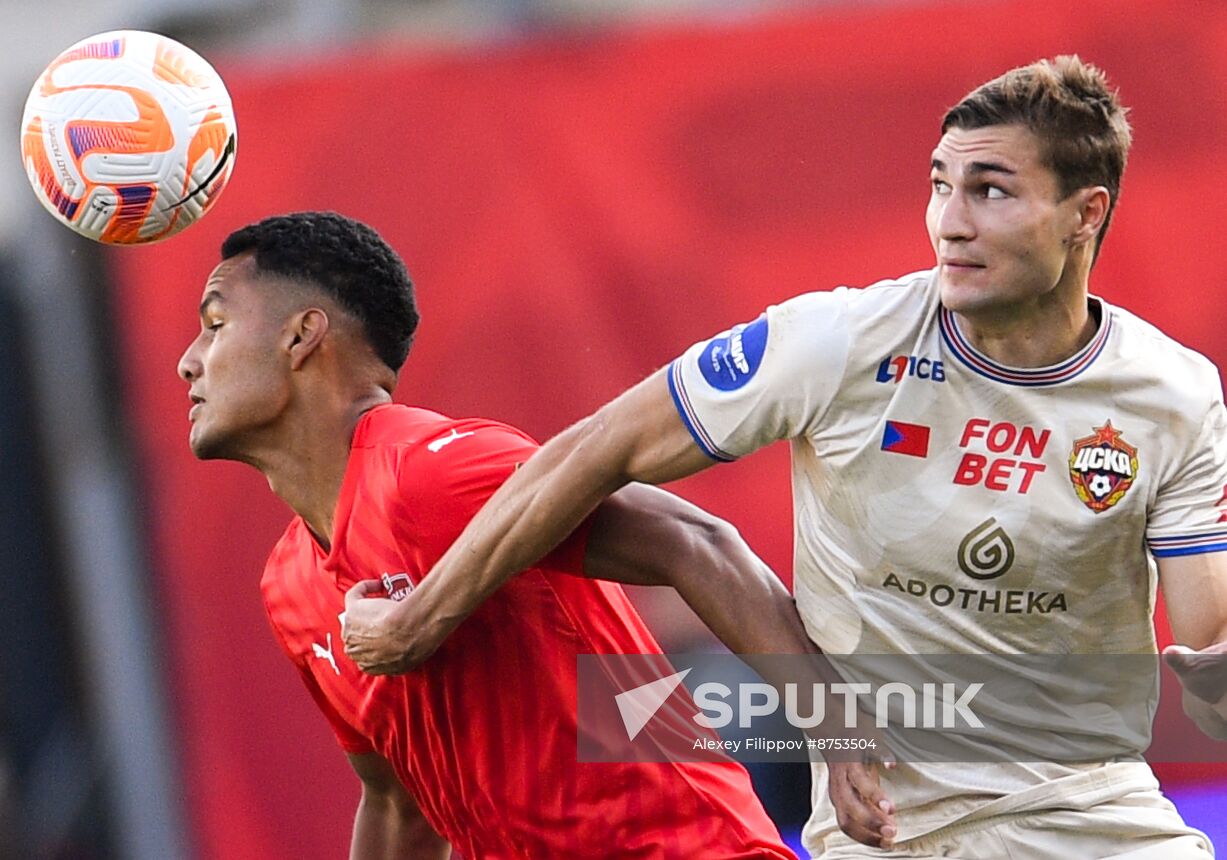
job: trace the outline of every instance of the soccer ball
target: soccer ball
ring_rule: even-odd
[[[1113,483],[1109,477],[1101,473],[1097,473],[1093,475],[1088,483],[1088,487],[1090,491],[1097,499],[1101,499],[1112,491],[1113,487]]]
[[[28,177],[41,203],[56,218],[83,236],[108,244],[148,243],[169,237],[195,222],[213,205],[230,177],[236,154],[236,127],[230,98],[217,72],[195,52],[167,37],[148,32],[126,30],[103,33],[78,42],[59,55],[38,78],[26,102],[21,128],[21,153]]]

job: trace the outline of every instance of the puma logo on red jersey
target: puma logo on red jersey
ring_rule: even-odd
[[[332,642],[331,633],[328,633],[326,637],[327,649],[317,643],[312,643],[312,650],[315,657],[321,659],[326,659],[329,663],[336,674],[340,676],[340,672],[332,652],[333,647]]]
[[[427,447],[430,452],[435,453],[439,451],[445,446],[459,439],[474,435],[474,431],[467,431],[463,433],[458,433],[455,428],[452,428],[449,435],[438,438],[428,444]]]

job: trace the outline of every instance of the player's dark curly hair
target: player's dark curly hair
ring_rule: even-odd
[[[369,226],[334,212],[300,212],[270,217],[236,230],[223,241],[220,254],[225,260],[252,251],[256,266],[261,272],[304,281],[322,288],[363,324],[366,336],[379,358],[394,371],[398,371],[406,359],[420,319],[411,280],[399,255]]]

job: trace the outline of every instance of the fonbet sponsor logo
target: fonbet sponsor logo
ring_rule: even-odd
[[[929,729],[982,728],[983,723],[971,708],[971,703],[984,685],[978,682],[968,684],[960,691],[955,683],[922,683],[919,689],[902,682],[883,683],[875,692],[869,683],[808,684],[813,698],[803,706],[801,698],[802,684],[785,683],[783,701],[774,686],[761,682],[739,682],[735,684],[708,681],[696,685],[692,698],[699,711],[690,718],[699,728],[720,730],[735,725],[740,729],[753,729],[757,718],[773,718],[781,712],[789,725],[804,730],[816,728],[827,721],[826,697],[842,697],[842,713],[831,714],[848,730],[858,726],[858,697],[872,697],[875,707],[875,723],[878,728],[925,728]],[[615,700],[629,739],[634,740],[681,684],[692,669],[686,669],[616,695]],[[739,751],[742,741],[699,738],[694,742],[695,748]],[[901,716],[892,720],[892,706]],[[747,749],[766,749],[762,746],[747,745]]]
[[[966,422],[957,447],[965,450],[956,469],[953,484],[964,486],[981,486],[996,492],[1028,493],[1037,475],[1047,471],[1042,458],[1051,435],[1050,429],[1016,424],[1006,421],[993,422],[986,418],[972,418]]]
[[[1005,589],[955,586],[942,583],[934,584],[917,577],[902,578],[890,572],[883,581],[883,588],[890,588],[917,599],[926,600],[937,607],[998,614],[1044,614],[1067,611],[1067,599],[1065,593],[1028,589]],[[991,516],[966,534],[959,545],[956,559],[960,570],[973,580],[985,581],[1004,576],[1012,567],[1015,560],[1015,547],[1007,532]]]

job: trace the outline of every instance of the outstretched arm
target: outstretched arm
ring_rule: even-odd
[[[770,569],[742,539],[733,526],[682,499],[657,488],[635,483],[622,489],[599,506],[587,543],[583,573],[590,577],[634,584],[672,586],[721,641],[782,692],[791,683],[799,695],[843,681],[808,637],[789,592]],[[893,807],[880,783],[877,761],[867,761],[858,753],[854,759],[831,753],[828,787],[842,830],[853,839],[872,846],[890,847],[896,832]],[[866,740],[866,729],[846,727],[837,718],[819,726],[819,738],[842,734]],[[826,714],[843,715],[843,706],[828,693],[824,708]],[[891,766],[890,754],[881,738],[874,737],[879,760]],[[779,661],[771,655],[812,655],[810,660]],[[802,708],[809,711],[813,704],[804,701]]]
[[[1174,638],[1179,643],[1164,650],[1165,661],[1177,674],[1184,688],[1183,704],[1185,712],[1209,737],[1227,741],[1227,551],[1201,554],[1163,558],[1158,561],[1160,580]]]
[[[675,408],[662,370],[546,444],[494,494],[419,586],[403,602],[361,599],[365,592],[382,592],[376,584],[358,584],[346,597],[345,652],[367,672],[402,672],[426,659],[455,627],[512,576],[545,556],[602,504],[586,546],[585,575],[628,583],[672,586],[725,644],[738,654],[816,654],[786,589],[729,525],[668,493],[645,486],[624,487],[631,482],[661,483],[695,473],[715,463],[694,442]],[[893,807],[882,791],[875,762],[832,760],[830,790],[842,830],[868,845],[889,847],[895,834]],[[826,661],[814,661],[815,680],[832,680]],[[759,671],[775,684],[768,664]]]
[[[377,607],[356,599],[361,591],[346,601],[345,653],[367,672],[378,674],[404,671],[426,659],[456,626],[512,575],[536,563],[565,538],[607,497],[631,481],[660,483],[690,475],[716,463],[696,446],[673,406],[665,375],[661,370],[545,444],[499,488],[409,597],[400,603]]]
[[[393,860],[410,857],[426,860],[445,860],[452,855],[450,847],[428,824],[413,798],[399,781],[387,760],[375,752],[363,755],[349,755],[350,763],[362,782],[362,794],[355,820],[350,853],[351,860]]]
[[[599,505],[587,542],[584,561],[584,574],[592,578],[631,584],[673,587],[707,627],[732,651],[739,654],[800,654],[816,652],[804,629],[791,595],[773,571],[753,552],[733,526],[685,500],[658,488],[636,483],[623,488]]]

